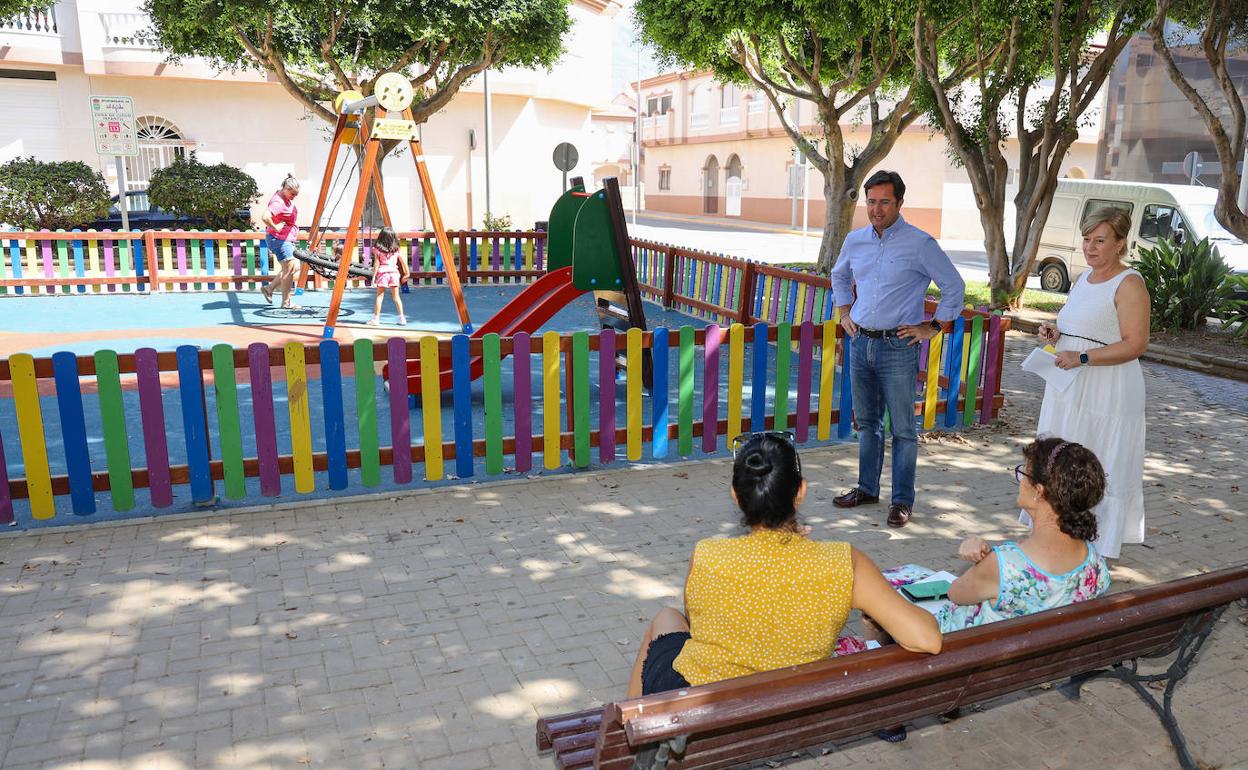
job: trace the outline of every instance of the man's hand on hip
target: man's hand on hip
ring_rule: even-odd
[[[926,322],[925,323],[913,325],[904,325],[898,327],[898,337],[909,341],[912,345],[917,344],[923,341],[932,339],[939,331]]]
[[[849,337],[854,337],[858,336],[859,330],[858,326],[846,312],[841,318],[840,323],[841,327]]]

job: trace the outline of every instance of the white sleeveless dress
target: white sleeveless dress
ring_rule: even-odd
[[[1107,475],[1106,496],[1094,510],[1098,525],[1097,552],[1108,558],[1119,558],[1122,543],[1143,543],[1145,532],[1142,478],[1145,446],[1145,384],[1139,359],[1113,366],[1082,366],[1074,383],[1063,392],[1047,384],[1037,427],[1037,436],[1055,436],[1084,445],[1097,455]],[[1098,285],[1086,281],[1090,273],[1082,274],[1070,290],[1067,302],[1056,318],[1060,335],[1056,350],[1082,352],[1123,340],[1114,301],[1117,288],[1128,275],[1140,275],[1129,269]],[[1029,518],[1024,512],[1021,519],[1029,524]]]

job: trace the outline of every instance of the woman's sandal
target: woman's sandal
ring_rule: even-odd
[[[263,285],[260,290],[265,299],[268,304],[272,304],[272,291],[267,285]]]

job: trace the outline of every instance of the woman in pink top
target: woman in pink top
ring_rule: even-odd
[[[290,292],[293,287],[297,262],[294,258],[294,251],[298,236],[297,217],[297,208],[294,204],[294,199],[299,193],[300,183],[292,176],[287,176],[278,191],[274,193],[261,217],[266,229],[266,241],[268,248],[278,261],[280,268],[272,280],[260,290],[270,304],[274,293],[280,286],[282,295],[282,307],[286,309],[301,309],[290,302]]]
[[[380,315],[384,292],[389,289],[398,313],[398,325],[407,324],[400,295],[400,288],[403,276],[407,275],[407,266],[400,249],[399,239],[393,228],[388,226],[381,229],[373,244],[372,253],[374,264],[374,278],[373,282],[376,292],[374,316],[366,325],[375,326],[380,325]]]

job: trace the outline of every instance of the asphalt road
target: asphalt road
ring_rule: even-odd
[[[631,210],[627,215],[630,234],[634,237],[773,264],[814,261],[817,256],[821,231],[817,228],[810,228],[805,239],[800,233],[779,225],[706,219],[668,215],[656,216],[641,212],[634,223]],[[966,280],[986,281],[988,268],[986,254],[978,242],[961,240],[942,240],[941,244]],[[1038,278],[1031,277],[1029,287],[1038,289]]]

